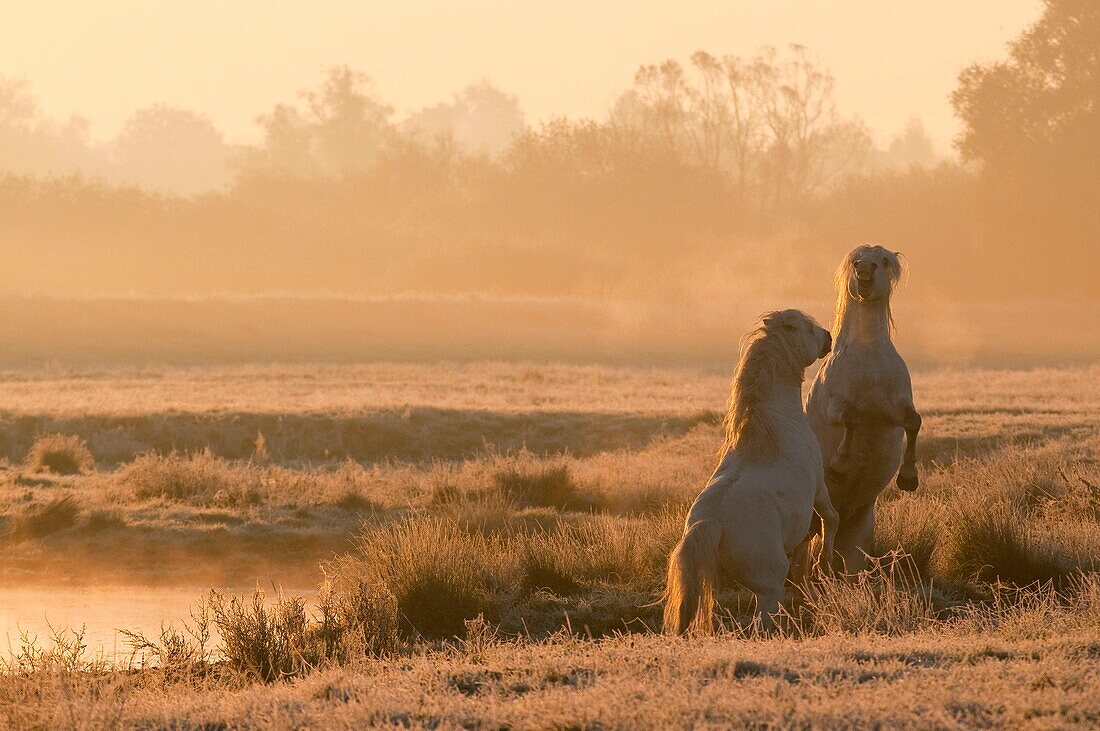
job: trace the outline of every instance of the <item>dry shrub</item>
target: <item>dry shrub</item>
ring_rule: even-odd
[[[262,494],[254,472],[247,470],[232,470],[224,460],[216,457],[208,449],[189,455],[170,454],[165,456],[149,453],[140,456],[120,473],[118,482],[140,499],[158,498],[202,505],[218,504],[231,506],[254,505],[260,503]]]
[[[217,591],[211,591],[209,602],[212,618],[222,637],[221,646],[227,661],[236,670],[247,673],[267,682],[300,674],[309,669],[307,657],[307,632],[309,621],[302,598],[279,598],[268,608],[263,591],[256,590],[250,600],[229,597]]]
[[[272,457],[267,445],[267,441],[262,432],[258,431],[256,439],[253,443],[254,447],[250,462],[257,464],[267,464],[272,461]]]
[[[47,472],[63,475],[74,475],[94,471],[95,461],[84,440],[76,435],[48,434],[37,438],[27,453],[24,464],[27,469],[33,472]]]
[[[807,612],[808,630],[814,634],[881,634],[894,635],[919,631],[930,626],[936,619],[932,598],[931,587],[922,583],[917,567],[907,556],[893,555],[887,560],[874,560],[869,570],[852,577],[823,577],[808,583],[804,590],[804,608]]]
[[[37,638],[24,629],[20,631],[16,649],[9,646],[9,652],[0,657],[0,673],[11,676],[28,678],[47,677],[56,682],[74,674],[103,672],[106,664],[101,660],[88,660],[85,655],[86,645],[85,639],[86,627],[78,629],[49,627],[49,645],[42,647]]]
[[[211,670],[214,656],[209,648],[211,616],[209,602],[201,598],[198,605],[191,611],[192,623],[184,622],[180,629],[170,626],[162,626],[160,631],[154,638],[142,632],[123,629],[119,630],[131,648],[130,664],[134,665],[136,659],[141,655],[141,667],[147,667],[152,663],[166,678],[179,679],[204,675]]]
[[[25,512],[14,518],[8,528],[8,532],[11,537],[18,540],[40,538],[72,528],[76,523],[80,513],[80,509],[73,497],[69,496],[55,498],[44,504],[29,507]]]
[[[354,582],[339,590],[329,581],[322,584],[316,617],[311,617],[301,597],[279,597],[269,605],[263,592],[256,589],[248,600],[212,591],[207,604],[211,619],[222,636],[220,650],[233,669],[266,682],[302,675],[324,665],[390,653],[396,648],[397,636],[396,606],[393,597],[382,588],[364,581]]]

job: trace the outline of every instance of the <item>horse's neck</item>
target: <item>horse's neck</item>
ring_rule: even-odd
[[[853,345],[872,350],[888,350],[893,348],[890,335],[890,319],[887,299],[866,302],[850,297],[843,313],[836,339],[835,351]]]
[[[773,384],[772,390],[763,402],[766,410],[774,418],[779,420],[802,417],[803,409],[801,390],[801,384],[793,379],[789,380],[784,379]]]

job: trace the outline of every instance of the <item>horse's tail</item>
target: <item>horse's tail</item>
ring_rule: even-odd
[[[666,634],[683,634],[690,629],[704,633],[711,632],[714,610],[714,597],[718,573],[718,546],[721,530],[718,524],[712,521],[701,521],[691,526],[670,555],[667,582],[663,598],[665,603],[663,627]]]

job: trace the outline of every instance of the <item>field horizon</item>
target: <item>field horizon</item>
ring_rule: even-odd
[[[528,361],[644,367],[685,367],[727,371],[736,360],[737,344],[745,326],[765,310],[800,307],[828,326],[835,308],[823,278],[820,299],[704,297],[663,302],[606,298],[414,294],[402,296],[198,295],[189,297],[101,296],[74,297],[0,296],[0,306],[7,315],[0,324],[0,368],[87,368],[155,364],[198,366],[208,364],[481,361]],[[1065,300],[952,301],[948,296],[911,301],[903,289],[894,304],[898,345],[913,367],[995,367],[1003,369],[1086,364],[1100,361],[1100,303]]]

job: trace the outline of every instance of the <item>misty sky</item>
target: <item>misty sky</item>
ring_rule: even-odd
[[[301,1],[125,0],[82,2],[4,0],[0,28],[0,76],[28,79],[46,114],[59,118],[77,114],[90,118],[94,137],[111,138],[134,110],[160,101],[208,113],[232,141],[253,141],[258,133],[254,117],[320,81],[324,67],[343,62],[374,77],[378,93],[402,114],[446,99],[473,80],[484,78],[518,96],[530,122],[556,115],[585,116],[604,113],[615,96],[629,86],[637,66],[671,57],[683,60],[696,49],[744,55],[765,44],[803,43],[813,49],[834,72],[841,112],[860,114],[883,143],[917,113],[944,151],[957,128],[946,98],[962,65],[1003,56],[1005,43],[1039,16],[1039,0],[923,0],[919,2],[883,2],[879,0],[681,0],[677,2],[582,0],[491,2],[476,0],[376,2]]]

